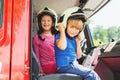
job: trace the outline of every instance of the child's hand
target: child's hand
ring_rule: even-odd
[[[39,76],[44,76],[46,74],[41,70],[39,74]]]
[[[76,38],[76,43],[78,44],[79,43],[80,45],[81,40],[82,40],[80,35],[79,34]]]
[[[65,26],[64,28],[63,23],[58,23],[58,31],[62,32],[65,31]]]
[[[45,75],[45,73],[41,73],[38,75],[43,76]]]

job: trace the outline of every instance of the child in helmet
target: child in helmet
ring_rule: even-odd
[[[52,73],[56,73],[56,62],[55,58],[54,45],[54,41],[55,33],[57,32],[55,28],[55,27],[57,20],[57,16],[55,12],[55,11],[52,10],[52,9],[45,7],[47,8],[45,8],[39,12],[38,17],[37,15],[38,21],[39,31],[38,29],[37,34],[34,35],[33,40],[33,49],[40,63],[40,75],[50,74]]]
[[[99,76],[96,73],[96,72],[79,64],[77,64],[79,63],[75,60],[78,59],[81,57],[82,53],[80,46],[80,44],[81,38],[79,34],[83,29],[84,28],[83,26],[87,19],[86,17],[80,8],[76,8],[77,10],[73,13],[70,14],[66,20],[66,24],[60,23],[58,25],[58,29],[60,33],[57,34],[55,38],[55,50],[56,60],[57,68],[59,73],[67,73],[76,74],[84,78],[84,80],[100,80]],[[61,17],[63,18],[65,18],[65,14]],[[65,26],[65,24],[66,25],[66,29]],[[62,19],[64,20],[66,19]],[[70,11],[71,13],[71,10]]]

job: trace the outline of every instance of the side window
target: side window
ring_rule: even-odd
[[[2,27],[2,23],[3,13],[3,0],[0,0],[0,29]]]

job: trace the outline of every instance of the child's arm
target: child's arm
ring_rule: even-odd
[[[40,54],[39,56],[39,50],[36,38],[34,36],[33,38],[33,43],[32,41],[33,50],[39,62],[40,63],[39,58]],[[42,68],[41,65],[42,64],[39,64],[40,66],[40,73],[37,75],[42,76],[46,74],[44,73]]]
[[[81,39],[80,34],[76,39],[76,44],[77,46],[76,51],[77,59],[80,59],[82,55],[82,51],[80,45]]]
[[[62,23],[59,23],[58,25],[58,29],[60,32],[60,38],[57,40],[56,41],[57,47],[62,50],[66,49],[67,43],[66,41],[65,30]]]

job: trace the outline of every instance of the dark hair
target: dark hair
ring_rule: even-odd
[[[52,20],[54,23],[54,25],[56,20],[54,15],[48,12],[44,12],[40,13],[37,17],[38,19],[38,23],[39,29],[37,32],[39,39],[43,41],[46,39],[42,38],[41,34],[43,33],[43,29],[41,25],[41,20],[43,16],[47,15],[51,16]],[[56,28],[55,30],[55,26],[56,25],[52,26],[52,30],[51,28],[52,34],[56,34],[57,32]]]

